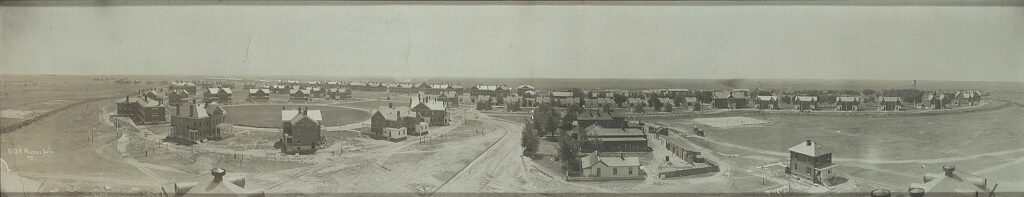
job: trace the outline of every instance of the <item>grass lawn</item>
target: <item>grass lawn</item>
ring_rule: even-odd
[[[408,101],[401,101],[403,102],[395,101],[355,101],[351,103],[346,103],[340,104],[338,105],[365,109],[377,109],[377,108],[382,106],[386,106],[390,103],[394,105],[395,106],[407,106],[411,103]]]
[[[1018,149],[1024,147],[1020,142],[1024,139],[1019,133],[1024,127],[1024,109],[1015,107],[998,110],[970,113],[924,116],[854,117],[832,116],[784,116],[765,114],[747,116],[771,122],[767,124],[724,129],[707,127],[706,131],[711,138],[747,147],[785,153],[790,146],[806,140],[813,140],[833,150],[835,157],[844,158],[884,159],[890,160],[935,158]],[[679,128],[689,128],[697,123],[687,120],[673,120],[670,124]]]
[[[228,114],[226,122],[232,123],[238,125],[258,127],[273,128],[281,127],[280,113],[282,106],[288,109],[294,109],[298,107],[309,107],[310,110],[320,110],[324,119],[323,126],[334,126],[352,123],[364,120],[368,118],[369,114],[363,111],[352,109],[338,107],[320,106],[288,105],[272,104],[267,105],[258,105],[226,106],[224,107]]]

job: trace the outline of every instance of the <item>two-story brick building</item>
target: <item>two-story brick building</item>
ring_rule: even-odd
[[[825,148],[810,140],[804,142],[796,145],[788,149],[790,153],[790,160],[786,172],[797,176],[809,179],[816,183],[820,183],[833,179],[838,173],[836,164],[832,163],[832,153]]]
[[[321,134],[321,123],[323,119],[320,110],[310,110],[307,108],[300,108],[295,110],[285,109],[281,111],[282,130],[281,145],[282,152],[286,154],[311,154],[326,146],[326,137]]]

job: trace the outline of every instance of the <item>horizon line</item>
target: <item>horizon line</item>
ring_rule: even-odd
[[[24,73],[0,73],[0,76],[18,76],[45,75],[68,76],[170,76],[197,77],[223,77],[250,78],[269,77],[276,78],[299,77],[334,78],[410,78],[408,79],[425,78],[429,79],[436,78],[465,79],[566,79],[575,80],[579,79],[602,80],[835,80],[840,81],[844,80],[855,81],[929,81],[956,82],[985,82],[1008,83],[1024,83],[1024,81],[976,80],[948,80],[926,79],[879,79],[863,78],[859,79],[853,78],[663,78],[657,77],[653,78],[639,77],[632,78],[620,77],[519,77],[497,76],[466,77],[462,76],[393,76],[371,75],[362,76],[340,75],[297,75],[279,74],[275,75],[259,74],[252,75],[236,74],[221,75],[211,74],[200,74],[196,75],[180,74],[80,74],[74,73],[70,74],[66,73],[59,74],[43,73],[26,74]],[[340,80],[343,81],[351,81],[349,80]]]

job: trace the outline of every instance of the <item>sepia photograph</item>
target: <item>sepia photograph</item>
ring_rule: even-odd
[[[1024,196],[1024,0],[750,1],[393,1],[165,0],[159,1],[57,0],[0,2],[0,196],[283,196],[852,196],[857,197]]]

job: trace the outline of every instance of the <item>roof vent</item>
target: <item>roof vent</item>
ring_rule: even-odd
[[[883,189],[876,189],[872,191],[870,196],[873,197],[889,197],[891,196],[891,192],[887,190]]]
[[[911,188],[909,191],[911,197],[923,197],[925,193],[924,189],[920,188]]]
[[[213,168],[215,169],[211,169],[211,176],[212,174],[215,178],[214,181],[217,182],[219,182],[224,179],[223,178],[226,173],[226,170],[222,168]]]
[[[951,165],[946,165],[942,167],[944,172],[945,172],[945,175],[950,176],[952,176],[954,171],[955,171],[955,166]]]

